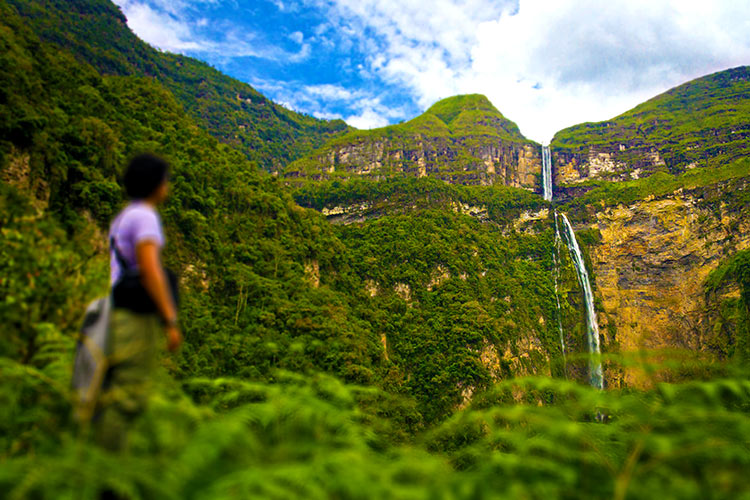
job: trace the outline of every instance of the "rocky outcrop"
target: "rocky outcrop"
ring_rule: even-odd
[[[709,189],[679,190],[667,196],[602,209],[593,213],[590,227],[599,232],[600,242],[588,248],[596,289],[595,294],[601,301],[600,327],[603,334],[613,337],[604,339],[607,345],[617,345],[621,352],[631,352],[643,349],[682,348],[698,351],[709,349],[705,339],[711,335],[711,324],[706,314],[705,285],[707,276],[727,256],[750,247],[750,207],[730,205],[724,201],[727,190],[750,190],[750,179],[720,184]],[[624,382],[632,382],[626,373]]]
[[[324,180],[332,178],[346,179],[357,176],[372,177],[376,179],[398,175],[421,177],[432,176],[450,183],[472,185],[504,185],[534,190],[538,189],[538,179],[541,172],[541,158],[539,148],[532,145],[488,140],[482,144],[470,147],[463,139],[429,138],[407,146],[396,144],[389,140],[363,140],[356,143],[335,147],[313,158],[312,162],[318,166],[317,173],[305,174],[301,171],[287,170],[287,177],[305,176],[312,180]]]
[[[630,142],[591,146],[584,152],[573,152],[565,150],[552,152],[553,162],[553,182],[557,185],[569,186],[592,180],[625,181],[637,179],[648,176],[655,172],[667,170],[666,163],[654,145]]]
[[[288,166],[283,175],[290,183],[299,178],[316,181],[333,179],[346,180],[356,177],[368,177],[377,180],[390,177],[407,176],[419,178],[430,176],[450,183],[472,185],[506,185],[535,191],[540,190],[539,180],[541,173],[541,149],[539,145],[525,139],[514,124],[502,116],[484,96],[457,96],[437,103],[422,115],[409,122],[370,131],[357,131],[331,142],[308,157],[297,161]]]

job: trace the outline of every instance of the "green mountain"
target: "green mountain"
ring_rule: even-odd
[[[419,218],[393,217],[381,222],[401,229],[342,234],[318,213],[298,207],[280,183],[261,172],[237,150],[214,139],[186,112],[166,85],[150,77],[105,75],[56,43],[42,41],[12,5],[3,5],[3,63],[0,78],[5,98],[0,119],[0,161],[8,218],[4,224],[16,238],[24,238],[23,227],[40,228],[21,242],[6,241],[6,272],[11,274],[3,314],[14,318],[14,303],[23,302],[45,304],[29,316],[24,313],[8,323],[8,333],[3,340],[3,354],[14,359],[34,360],[41,350],[39,325],[58,324],[57,340],[72,340],[81,304],[107,288],[106,245],[103,231],[124,200],[116,175],[129,155],[148,148],[165,154],[174,165],[174,194],[164,212],[169,240],[168,265],[183,270],[185,304],[184,321],[188,344],[173,372],[180,377],[240,375],[255,380],[267,380],[275,369],[330,373],[347,381],[377,386],[405,399],[413,427],[445,417],[466,398],[461,394],[489,386],[494,379],[514,373],[549,373],[557,364],[548,256],[540,249],[551,246],[549,234],[505,235],[501,232],[526,208],[541,208],[536,198],[524,191],[505,190],[494,193],[461,189],[445,190],[430,179],[367,188],[417,191],[435,202]],[[37,250],[46,246],[61,260],[50,263],[49,276],[66,276],[55,299],[43,295],[55,287],[29,285],[38,250],[27,252],[26,243]],[[470,215],[450,209],[453,202],[486,206],[498,226],[480,226]],[[466,310],[476,312],[496,326],[480,334],[467,327],[447,328],[468,321]],[[543,301],[523,290],[522,280],[527,275],[538,281]],[[530,338],[547,338],[543,343],[520,344],[510,332],[514,324]],[[482,349],[503,354],[492,369],[481,362]],[[528,351],[537,353],[539,364],[516,359]],[[499,301],[493,282],[506,283],[508,290]],[[462,233],[478,232],[477,241],[464,240]],[[439,349],[443,357],[431,357],[428,350]],[[373,273],[372,262],[387,256]],[[427,228],[442,227],[440,237]],[[456,301],[456,307],[442,307],[448,301]],[[87,285],[73,292],[76,282]]]
[[[551,143],[555,166],[555,184],[563,188],[597,180],[613,180],[622,181],[643,178],[658,172],[677,174],[705,167],[718,168],[748,157],[750,126],[746,118],[750,110],[750,67],[746,66],[723,71],[688,82],[654,98],[619,116],[605,122],[581,124],[558,132]]]
[[[286,168],[284,175],[289,180],[343,180],[363,176],[377,179],[404,176],[420,178],[430,176],[452,183],[470,185],[505,185],[540,190],[539,179],[541,171],[541,151],[539,146],[523,137],[515,124],[504,117],[483,95],[466,95],[445,99],[433,105],[423,114],[407,122],[378,129],[351,132],[328,142],[324,146],[302,159],[295,161]]]
[[[3,356],[31,361],[43,352],[41,330],[52,328],[58,338],[72,340],[83,302],[108,287],[106,227],[125,199],[116,177],[128,157],[141,150],[157,150],[172,162],[173,195],[164,210],[168,238],[167,263],[183,273],[185,334],[189,344],[174,371],[187,375],[216,376],[239,371],[263,380],[272,367],[324,370],[361,382],[373,382],[382,357],[377,338],[363,319],[349,307],[350,289],[359,286],[339,254],[341,246],[321,215],[299,208],[273,178],[263,173],[240,152],[219,142],[197,125],[167,88],[147,76],[104,76],[53,44],[41,41],[11,6],[2,4],[0,87],[4,90],[0,123],[0,153],[3,217],[3,297],[1,313],[5,325],[0,347]],[[336,281],[338,290],[309,287],[304,265],[313,261],[324,274],[321,282]],[[312,354],[318,344],[326,345],[325,355]],[[42,268],[37,268],[37,259],[44,253]],[[302,350],[289,349],[292,342]]]
[[[702,77],[664,93],[609,121],[579,125],[557,133],[551,145],[556,197],[579,227],[597,231],[588,249],[596,284],[603,326],[607,326],[609,340],[617,340],[622,351],[683,348],[741,360],[748,354],[747,305],[742,301],[742,273],[723,273],[742,260],[750,247],[750,170],[749,127],[745,117],[750,110],[750,67],[740,67]],[[623,379],[631,383],[638,378],[626,373]]]
[[[154,51],[129,32],[118,9],[106,1],[0,1],[0,489],[10,498],[99,498],[104,489],[126,498],[420,498],[617,497],[741,497],[746,490],[749,385],[747,375],[750,298],[748,163],[744,158],[632,180],[595,180],[561,192],[552,204],[538,196],[542,152],[480,95],[441,100],[414,121],[373,131],[356,131],[289,112],[195,60]],[[172,163],[172,196],[163,211],[168,240],[166,264],[181,271],[183,350],[164,360],[149,411],[133,423],[130,450],[117,457],[90,443],[72,420],[68,385],[78,323],[85,304],[108,289],[107,224],[125,200],[117,176],[128,156],[143,150],[157,150]],[[573,263],[556,236],[554,209],[570,215],[592,277],[600,326],[607,391],[586,387],[588,359],[583,297]],[[744,105],[732,79],[715,97],[727,107]],[[676,357],[637,349],[663,346],[690,348]],[[564,150],[553,143],[556,173]],[[267,174],[289,164],[283,180]],[[667,113],[658,102],[651,111],[656,118]],[[577,131],[568,138],[585,144]],[[240,123],[246,134],[231,135]]]
[[[91,65],[103,75],[129,76],[136,75],[154,78],[169,90],[199,126],[224,143],[232,146],[268,172],[281,170],[288,162],[304,155],[323,144],[326,140],[351,130],[342,120],[325,121],[293,112],[271,101],[246,84],[224,75],[208,65],[193,58],[157,51],[136,37],[127,27],[125,18],[117,6],[108,0],[12,0],[8,2],[34,30],[41,40],[53,43],[75,55],[78,60]]]

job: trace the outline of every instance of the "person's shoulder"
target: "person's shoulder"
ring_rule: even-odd
[[[143,218],[150,219],[159,219],[159,215],[155,208],[146,203],[135,202],[130,204],[123,212],[123,217],[130,219],[139,219]]]
[[[147,204],[143,203],[133,203],[126,207],[121,214],[121,223],[123,227],[129,227],[147,225],[161,226],[161,221],[158,213],[154,208]]]

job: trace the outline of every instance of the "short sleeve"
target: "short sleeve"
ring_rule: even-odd
[[[137,213],[133,213],[133,217],[131,229],[131,235],[133,248],[143,241],[152,240],[160,247],[164,245],[164,238],[160,220],[158,215],[154,210],[140,209]]]

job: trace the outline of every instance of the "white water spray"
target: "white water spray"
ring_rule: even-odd
[[[542,173],[543,195],[544,200],[551,201],[553,196],[552,189],[552,174],[551,155],[549,146],[542,146]]]
[[[563,371],[567,380],[566,349],[562,324],[561,314],[561,306],[559,296],[560,262],[560,249],[562,242],[560,235],[558,221],[558,215],[556,211],[554,212],[555,222],[555,251],[553,254],[553,259],[555,270],[554,281],[556,305],[557,309],[557,320],[560,344],[563,361]]]
[[[594,304],[592,289],[581,251],[576,239],[573,228],[565,214],[561,214],[564,225],[569,251],[574,263],[579,281],[584,293],[587,321],[587,335],[590,358],[589,364],[590,380],[591,385],[603,390],[604,382],[600,356],[599,329]]]
[[[554,214],[555,218],[555,253],[553,253],[553,258],[555,269],[554,286],[555,284],[555,295],[557,311],[557,319],[560,343],[564,366],[564,372],[567,378],[566,350],[561,318],[561,307],[559,297],[559,285],[558,287],[560,269],[559,256],[561,240],[557,218],[559,216],[555,210]],[[553,196],[552,173],[551,154],[549,146],[543,146],[542,151],[542,172],[543,196],[546,201],[551,201]]]

